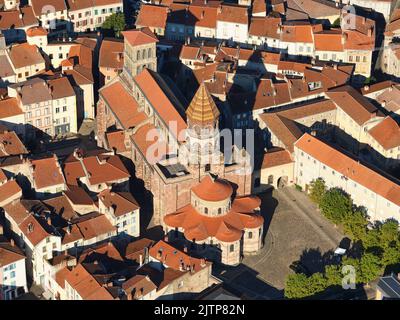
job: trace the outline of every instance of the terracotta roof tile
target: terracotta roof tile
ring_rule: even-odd
[[[244,6],[233,5],[229,5],[225,4],[226,5],[222,5],[218,8],[217,21],[222,21],[241,24],[245,24],[247,25],[249,20],[248,13],[248,8]]]
[[[130,45],[135,46],[151,43],[158,42],[158,39],[154,34],[148,27],[138,29],[134,30],[123,31],[122,33],[124,37],[124,38]]]
[[[122,41],[118,41],[113,39],[103,39],[100,49],[99,58],[99,67],[113,68],[114,69],[122,70],[124,61],[123,56],[124,48],[124,44]]]
[[[211,175],[207,175],[201,180],[202,181],[191,189],[200,199],[207,201],[222,201],[232,196],[233,190],[232,186],[227,181],[215,178]]]
[[[38,48],[35,45],[31,45],[27,43],[23,43],[21,44],[13,45],[10,50],[10,58],[15,68],[21,68],[30,66],[38,64],[44,64],[45,60],[40,53]]]
[[[186,239],[200,241],[210,237],[215,237],[219,240],[225,242],[231,242],[239,240],[242,236],[242,231],[246,228],[257,228],[262,226],[264,220],[262,216],[253,212],[260,206],[261,200],[257,197],[243,197],[234,199],[230,211],[226,214],[213,217],[204,215],[200,213],[190,204],[183,207],[172,213],[165,216],[164,221],[169,227],[179,227],[184,229],[184,234]]]
[[[271,168],[277,166],[288,164],[293,162],[293,161],[290,154],[287,150],[278,148],[273,149],[269,150],[264,154],[262,165],[263,169],[267,168]]]
[[[33,175],[34,185],[36,189],[40,189],[65,184],[64,176],[62,172],[61,168],[56,157],[52,157],[48,158],[35,160],[32,160],[31,162],[33,166]]]
[[[0,185],[0,204],[2,207],[6,204],[9,203],[14,200],[17,199],[21,198],[22,194],[22,190],[18,184],[15,180],[10,180]]]
[[[364,124],[367,121],[377,115],[377,111],[376,107],[363,96],[354,88],[347,85],[329,90],[326,94],[332,100],[343,110],[355,121],[360,125]]]
[[[369,130],[369,134],[386,150],[389,150],[400,146],[400,128],[396,121],[392,119],[392,118],[388,116],[382,121],[373,127]]]
[[[0,128],[0,157],[6,157],[10,156],[27,154],[28,152],[25,146],[17,135],[14,131],[2,130],[2,128]],[[1,102],[0,104],[0,109],[1,107]],[[11,105],[7,105],[10,106],[11,108]]]
[[[166,25],[168,9],[167,7],[147,4],[142,4],[138,15],[136,19],[135,25],[139,27],[161,28],[165,29]]]
[[[147,118],[144,112],[139,111],[139,105],[129,92],[125,88],[119,80],[113,83],[104,87],[100,90],[100,95],[104,100],[122,126],[126,129],[130,128],[135,127],[142,122]]]
[[[140,208],[137,202],[132,195],[128,192],[116,192],[109,190],[111,189],[107,189],[103,191],[98,195],[100,201],[102,201],[106,208],[113,208],[113,215],[117,217],[130,213]]]
[[[187,126],[185,121],[177,109],[183,109],[178,100],[159,75],[153,71],[145,68],[141,73],[134,78],[135,83],[137,84],[141,91],[167,126],[172,122],[176,123],[177,128],[177,132],[174,133],[177,140],[181,138],[179,136],[181,132],[186,129]]]
[[[17,247],[12,245],[7,242],[0,242],[0,268],[2,268],[12,263],[14,263],[20,260],[25,259],[25,257],[22,251]]]

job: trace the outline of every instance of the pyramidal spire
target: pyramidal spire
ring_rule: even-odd
[[[218,120],[220,113],[213,99],[205,85],[203,81],[199,87],[189,106],[186,111],[187,118],[194,123],[205,125],[213,123]]]

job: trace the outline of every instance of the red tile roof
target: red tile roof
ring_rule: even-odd
[[[51,2],[48,1],[50,0],[31,0],[31,5],[32,3],[33,10],[36,16],[40,16],[45,12],[47,12],[47,10],[51,10],[47,7],[51,6],[55,9],[56,13],[58,11],[63,11],[68,9],[64,0],[51,0]]]
[[[400,146],[400,128],[396,121],[389,116],[388,115],[385,119],[373,127],[369,131],[369,133],[385,150],[389,150]]]
[[[87,157],[83,159],[83,163],[89,175],[88,179],[91,185],[102,183],[109,183],[118,180],[125,179],[129,179],[130,175],[120,158],[116,155],[99,155],[97,156]]]
[[[185,121],[177,110],[177,108],[182,107],[178,103],[172,92],[169,92],[169,89],[160,76],[154,72],[148,69],[144,69],[141,73],[134,78],[135,83],[136,83],[141,91],[148,100],[157,113],[167,126],[169,126],[170,122],[176,123],[177,131],[176,133],[172,132],[177,140],[180,138],[179,136],[187,126]]]
[[[229,5],[226,4],[222,5],[218,8],[217,18],[217,21],[221,21],[240,24],[245,24],[247,25],[249,20],[248,13],[248,8],[244,6],[233,5]]]
[[[99,59],[99,67],[102,67],[115,69],[122,70],[124,61],[123,57],[124,47],[124,42],[110,39],[103,40],[100,48]]]
[[[0,157],[6,157],[10,156],[17,155],[27,154],[28,152],[24,145],[17,135],[14,131],[2,130],[2,128],[0,128]],[[0,104],[0,109],[1,107],[1,102]]]
[[[76,291],[83,300],[113,300],[112,295],[105,288],[101,286],[91,274],[79,263],[75,268],[68,272],[63,271],[66,273],[65,277],[65,281]]]
[[[107,189],[103,191],[98,195],[100,201],[102,201],[106,208],[113,208],[113,215],[117,217],[130,213],[140,208],[137,202],[131,194],[127,192],[116,192],[109,190],[111,189]]]
[[[33,166],[33,173],[34,185],[36,189],[40,189],[59,185],[65,183],[64,177],[60,166],[57,157],[51,157],[43,159],[36,160],[32,160],[31,162]]]
[[[17,247],[7,242],[0,242],[0,268],[2,268],[8,265],[16,262],[20,260],[25,259],[25,256],[21,250]]]
[[[293,162],[293,161],[290,154],[287,150],[278,148],[273,148],[275,149],[268,150],[264,155],[262,164],[262,168],[265,169],[288,164]]]
[[[264,221],[262,216],[253,212],[258,208],[261,202],[258,197],[241,197],[234,200],[230,210],[227,214],[212,217],[201,214],[190,204],[179,209],[175,212],[164,216],[164,221],[169,227],[178,228],[183,228],[186,239],[191,240],[201,241],[210,237],[214,237],[223,242],[231,242],[238,241],[242,236],[243,230],[247,228],[258,228],[262,226]]]
[[[218,179],[210,175],[206,175],[201,181],[201,182],[192,188],[193,193],[197,195],[201,199],[207,201],[221,201],[226,199],[232,196],[233,189],[230,183],[224,180]]]
[[[314,40],[315,50],[320,51],[332,51],[341,52],[345,49],[344,48],[342,41],[342,32],[340,31],[328,32],[323,32],[325,31],[321,32],[314,33]]]
[[[377,108],[363,96],[357,90],[350,86],[347,85],[339,87],[330,90],[326,93],[329,98],[333,101],[343,110],[355,121],[360,125],[364,124],[367,121],[377,115]]]
[[[178,271],[184,271],[188,266],[195,272],[200,271],[211,264],[208,262],[202,261],[202,259],[196,258],[191,256],[186,253],[179,250],[170,244],[164,241],[160,240],[149,249],[149,255],[153,258],[158,260],[168,267]]]
[[[22,190],[18,184],[15,180],[11,180],[4,183],[0,185],[0,205],[3,206],[8,203],[12,201],[21,197],[22,195]]]
[[[115,149],[117,153],[122,153],[128,151],[128,149],[126,145],[125,144],[125,131],[121,130],[117,130],[119,131],[107,132],[106,133],[106,138],[109,150],[114,149]]]
[[[278,34],[279,26],[281,23],[281,18],[267,17],[252,17],[251,20],[249,30],[249,34],[253,36],[262,37],[266,37],[275,39],[279,39],[280,37],[279,32]]]
[[[104,87],[99,91],[101,98],[105,101],[107,105],[115,116],[124,129],[128,129],[136,126],[145,120],[147,117],[143,111],[139,111],[139,105],[129,92],[125,88],[119,80],[113,83]]]
[[[139,27],[161,28],[165,29],[166,25],[168,9],[167,7],[147,4],[142,4],[138,15],[136,19],[135,25]]]
[[[122,32],[125,40],[132,46],[137,46],[152,43],[158,42],[158,39],[154,34],[148,27],[138,29],[125,31]]]
[[[154,125],[150,123],[146,123],[139,128],[132,136],[131,134],[131,139],[137,147],[147,161],[151,164],[155,164],[161,160],[170,150],[164,136],[162,134]]]
[[[10,58],[15,68],[21,68],[37,64],[45,63],[44,59],[40,53],[39,49],[34,45],[31,45],[27,43],[23,43],[21,44],[13,45],[10,50]]]
[[[26,34],[28,37],[43,36],[47,36],[48,34],[47,30],[40,26],[36,26],[38,27],[32,27],[27,30],[26,29]]]

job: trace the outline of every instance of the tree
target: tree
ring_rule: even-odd
[[[368,221],[365,212],[359,210],[354,212],[349,212],[344,216],[343,221],[343,227],[344,231],[352,240],[356,241],[365,239],[367,234],[367,229]]]
[[[340,17],[338,18],[333,22],[332,27],[335,28],[339,28],[341,26],[341,22]]]
[[[327,190],[324,180],[320,178],[319,178],[315,180],[313,180],[310,184],[310,199],[315,203],[319,205]]]
[[[392,219],[387,219],[379,228],[379,232],[380,234],[379,239],[380,245],[382,248],[386,248],[393,244],[398,243],[399,241],[399,224],[396,220]]]
[[[338,224],[342,222],[344,218],[348,213],[352,211],[352,202],[351,198],[340,189],[336,188],[328,190],[321,199],[320,206],[322,213],[329,219],[336,224]]]
[[[364,85],[368,85],[376,82],[376,78],[373,76],[369,77],[367,77],[364,81]]]
[[[360,282],[368,284],[371,281],[376,279],[381,273],[381,266],[379,257],[371,253],[366,253],[361,257],[360,261],[360,265],[361,277]]]
[[[309,282],[309,286],[311,294],[309,295],[313,295],[320,292],[324,291],[327,287],[327,281],[323,274],[319,272],[315,273],[308,278]]]
[[[390,266],[398,264],[400,264],[400,246],[393,246],[391,247],[387,247],[383,253],[381,261],[382,266],[387,267],[385,266]]]
[[[309,296],[310,296],[310,289],[308,285],[309,283],[308,277],[305,274],[301,273],[297,273],[295,274],[291,274],[287,277],[284,292],[284,294],[286,298],[295,299],[303,298]]]
[[[340,266],[336,265],[327,265],[325,268],[326,287],[341,285],[343,276],[341,272],[341,270]]]
[[[122,13],[113,13],[113,14],[108,17],[107,17],[102,26],[103,29],[109,30],[113,30],[116,36],[119,37],[122,30],[123,31],[124,30],[126,26],[124,14]]]
[[[327,281],[322,273],[315,273],[309,277],[302,273],[297,273],[295,274],[290,274],[286,280],[285,291],[284,290],[285,297],[293,299],[298,299],[308,297],[320,292],[324,291],[327,287]]]

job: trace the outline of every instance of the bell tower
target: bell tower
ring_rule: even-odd
[[[205,172],[210,171],[211,165],[213,163],[213,159],[219,159],[220,154],[219,141],[220,138],[218,125],[220,113],[213,99],[204,83],[201,83],[186,112],[187,118],[186,143],[189,154],[189,160],[190,165],[197,165],[200,171],[202,167]]]

